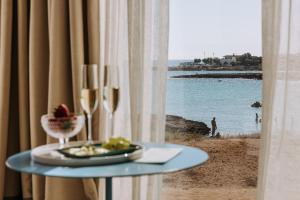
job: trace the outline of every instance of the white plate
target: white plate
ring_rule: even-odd
[[[135,151],[131,153],[126,153],[118,155],[101,157],[81,158],[75,159],[77,158],[68,158],[56,151],[60,146],[60,144],[56,143],[54,144],[49,144],[41,146],[34,148],[31,152],[31,156],[32,160],[39,163],[48,165],[67,166],[83,166],[102,165],[132,161],[141,158],[143,154],[143,149],[140,149]],[[75,142],[69,142],[66,146],[65,144],[64,148],[66,147],[77,146],[85,143],[85,141],[77,141]],[[99,142],[94,142],[97,143]]]

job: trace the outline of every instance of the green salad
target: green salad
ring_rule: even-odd
[[[125,138],[121,137],[117,137],[115,138],[110,138],[108,142],[102,144],[102,147],[109,150],[121,150],[129,148],[129,147],[131,143],[130,141]]]

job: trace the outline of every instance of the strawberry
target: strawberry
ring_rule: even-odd
[[[68,107],[64,104],[59,105],[58,107],[54,108],[54,110],[53,114],[55,118],[59,118],[68,117],[69,115],[69,111]]]

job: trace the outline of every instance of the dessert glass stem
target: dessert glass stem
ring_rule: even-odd
[[[64,145],[64,138],[62,137],[60,137],[59,140],[60,145]]]
[[[92,115],[91,114],[87,114],[88,124],[88,142],[91,143],[92,143]]]
[[[60,148],[64,148],[65,145],[69,142],[69,138],[60,137],[59,140]]]
[[[60,143],[59,148],[62,149],[64,147],[65,143],[65,139],[62,137],[60,137],[59,140],[59,145]]]

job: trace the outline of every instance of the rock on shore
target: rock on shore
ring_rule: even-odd
[[[249,79],[253,79],[262,80],[262,73],[230,73],[226,74],[222,73],[218,73],[214,74],[202,74],[184,75],[173,76],[170,78],[220,78],[218,79],[227,78],[238,78]]]
[[[259,102],[258,101],[254,102],[251,106],[251,107],[258,108],[262,107],[262,104]]]
[[[166,118],[166,131],[173,132],[179,132],[191,134],[193,133],[197,133],[203,135],[207,135],[210,133],[210,129],[205,123],[191,120],[188,120],[182,117],[178,116],[171,115],[167,115]]]

